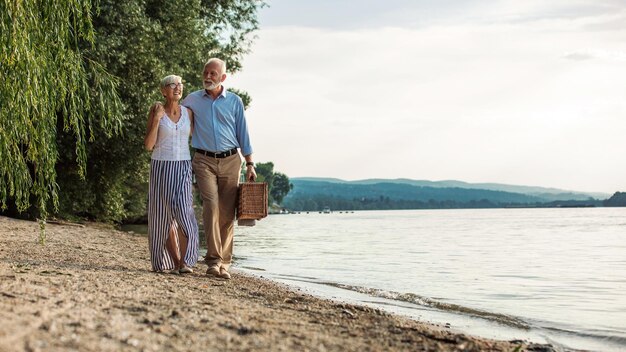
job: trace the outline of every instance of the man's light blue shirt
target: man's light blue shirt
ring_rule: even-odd
[[[239,96],[233,93],[227,91],[224,86],[221,93],[215,100],[204,90],[199,90],[191,93],[183,100],[182,104],[192,110],[194,115],[194,127],[192,135],[192,147],[196,149],[200,149],[213,152],[222,152],[230,150],[234,148],[240,148],[241,152],[244,156],[252,154],[252,149],[249,137],[243,102]]]

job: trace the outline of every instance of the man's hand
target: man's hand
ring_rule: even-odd
[[[250,182],[255,182],[257,177],[257,175],[255,169],[253,165],[250,165],[246,167],[246,180]]]

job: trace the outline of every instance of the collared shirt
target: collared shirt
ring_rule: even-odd
[[[230,150],[234,148],[240,148],[241,152],[244,156],[252,154],[252,149],[248,132],[243,103],[240,97],[233,93],[227,91],[224,86],[221,93],[215,100],[203,89],[191,93],[183,100],[182,105],[190,108],[194,114],[194,127],[192,135],[192,147],[198,149],[214,152],[221,152]]]

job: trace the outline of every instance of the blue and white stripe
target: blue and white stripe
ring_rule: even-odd
[[[192,169],[190,160],[156,160],[152,159],[149,184],[148,217],[149,248],[150,252],[152,269],[157,272],[174,269],[174,263],[166,248],[166,244],[173,221],[175,220],[182,229],[188,241],[188,246],[184,258],[185,264],[191,267],[195,265],[198,259],[199,240],[198,233],[198,227],[193,208],[192,185]]]

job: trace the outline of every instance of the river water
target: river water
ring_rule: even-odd
[[[251,227],[236,227],[235,246],[235,268],[301,288],[315,295],[373,306],[416,319],[443,325],[448,324],[451,329],[489,338],[518,339],[552,343],[565,348],[611,351],[626,350],[626,208],[553,208],[546,209],[413,210],[401,211],[370,211],[272,215]]]

